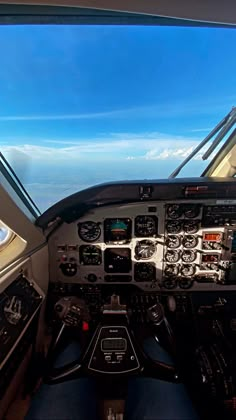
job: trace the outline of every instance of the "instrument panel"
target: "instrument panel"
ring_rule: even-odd
[[[49,239],[50,265],[50,282],[65,282],[85,284],[100,283],[128,283],[135,284],[141,289],[155,291],[173,289],[212,290],[233,287],[236,282],[235,268],[236,264],[236,205],[224,200],[206,199],[200,202],[195,200],[161,201],[108,206],[91,210],[77,220],[69,224],[63,223]]]

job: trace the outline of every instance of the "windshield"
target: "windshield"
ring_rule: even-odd
[[[41,211],[70,194],[99,183],[120,180],[166,178],[236,103],[236,57],[234,53],[236,42],[236,31],[232,29],[132,26],[4,26],[0,27],[0,52],[1,56],[0,77],[0,149]],[[201,161],[202,150],[181,172],[180,176],[199,176],[210,161]]]

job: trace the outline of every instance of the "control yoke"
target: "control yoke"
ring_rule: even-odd
[[[126,305],[121,305],[119,296],[112,294],[110,303],[103,306],[102,318],[92,337],[88,346],[82,355],[74,362],[58,368],[49,368],[45,380],[46,383],[53,384],[84,376],[111,377],[111,376],[128,377],[133,375],[156,378],[171,382],[179,382],[179,376],[175,367],[168,364],[153,360],[147,355],[137,339],[129,324],[129,320]],[[71,312],[75,313],[77,322],[79,314],[88,314],[84,306],[81,301],[77,300],[78,306],[82,305],[82,308],[76,309],[76,305],[75,298],[66,298],[66,311],[63,305],[63,298],[55,306],[56,311],[60,307],[60,314],[64,313],[62,320],[62,326],[55,341],[57,345],[61,337],[65,326],[68,325],[68,318],[71,323]],[[166,340],[172,343],[172,336],[170,328],[164,315],[164,311],[162,305],[158,303],[147,310],[148,316],[155,329],[155,334],[158,335],[158,331],[161,327],[161,335],[166,335]],[[68,299],[71,299],[71,305],[68,305]]]

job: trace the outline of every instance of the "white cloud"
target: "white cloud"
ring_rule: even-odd
[[[148,133],[116,133],[102,138],[82,140],[80,139],[67,140],[45,139],[38,141],[39,145],[35,145],[23,142],[15,146],[4,145],[1,148],[2,153],[10,160],[17,160],[19,155],[22,157],[22,154],[34,161],[54,162],[63,161],[71,162],[91,160],[174,160],[181,160],[187,157],[195,148],[199,143],[200,139],[168,135],[154,132]],[[202,155],[206,149],[206,146],[204,150],[197,154],[194,159],[201,159]]]

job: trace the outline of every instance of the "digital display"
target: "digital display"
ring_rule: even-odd
[[[122,338],[106,338],[108,339],[103,339],[101,345],[102,351],[125,351],[126,349],[126,340]]]
[[[219,255],[217,254],[203,254],[202,257],[202,262],[205,263],[211,263],[218,262],[219,260]]]
[[[219,242],[221,241],[221,237],[222,237],[221,233],[207,232],[209,233],[204,233],[203,238],[203,240],[208,241],[212,241]]]
[[[105,219],[104,224],[104,241],[107,243],[117,243],[121,244],[129,242],[131,238],[132,224],[131,220],[128,218],[108,218],[110,219]]]
[[[126,273],[130,272],[132,267],[131,256],[131,250],[128,248],[107,248],[104,253],[104,259],[105,271],[108,273]]]

